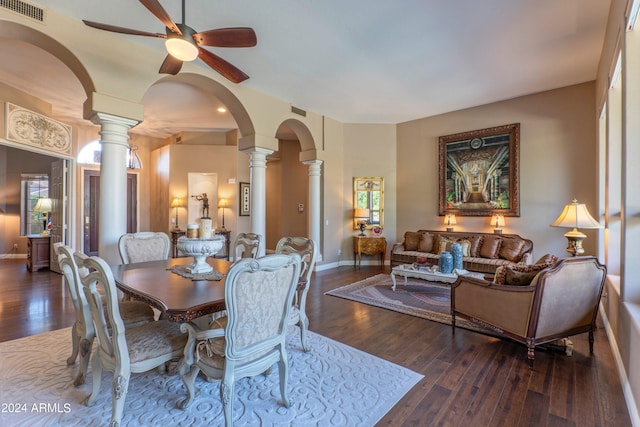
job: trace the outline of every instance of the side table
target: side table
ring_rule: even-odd
[[[172,230],[171,232],[172,254],[172,258],[177,258],[181,256],[177,247],[177,242],[180,236],[186,236],[186,232],[178,229],[179,230]]]
[[[230,252],[230,236],[231,232],[230,230],[218,228],[215,231],[217,235],[223,235],[225,236],[225,240],[224,253],[222,250],[216,254],[215,253],[214,258],[223,259],[229,260]]]
[[[384,266],[384,263],[386,251],[386,239],[383,237],[357,236],[353,236],[354,240],[354,269],[356,266],[356,258],[358,266],[360,266],[362,254],[369,255],[375,255],[380,254],[381,265]]]
[[[27,266],[28,271],[31,272],[37,271],[42,268],[50,268],[50,236],[32,235],[27,236],[28,241]]]

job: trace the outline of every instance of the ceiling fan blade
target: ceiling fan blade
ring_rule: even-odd
[[[182,35],[182,33],[173,20],[170,16],[158,1],[159,0],[139,0],[141,4],[142,4],[164,24],[168,28],[173,32],[177,34]]]
[[[250,77],[236,67],[225,60],[203,48],[199,48],[199,58],[212,68],[226,78],[234,83],[239,83],[249,78]]]
[[[205,46],[228,47],[251,47],[257,44],[256,34],[252,28],[242,27],[237,27],[235,28],[227,28],[215,29],[194,34],[193,37],[197,44]]]
[[[132,29],[94,22],[91,21],[83,20],[84,24],[88,26],[99,29],[114,32],[125,34],[134,35],[154,37],[162,38],[166,38],[166,34],[154,33],[146,32]]]
[[[168,54],[162,64],[159,70],[159,73],[176,75],[181,69],[184,62],[171,56],[173,55]]]

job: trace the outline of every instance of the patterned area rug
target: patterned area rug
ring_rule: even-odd
[[[390,274],[379,274],[366,279],[326,292],[326,295],[335,296],[362,303],[446,324],[451,324],[450,305],[450,285],[445,283],[433,282],[408,277],[406,287],[403,277],[396,277],[397,283],[396,291],[392,290],[392,282]],[[492,335],[491,331],[474,324],[464,319],[456,317],[456,326]]]
[[[269,375],[242,379],[237,382],[234,406],[234,426],[374,426],[423,376],[405,368],[311,332],[308,338],[312,349],[308,354],[301,351],[298,327],[292,327],[289,331],[287,342],[290,365],[289,391],[293,406],[287,409],[278,403],[280,397],[277,366]],[[103,374],[101,397],[93,407],[86,407],[81,403],[90,392],[91,374],[88,375],[87,384],[77,388],[71,384],[78,365],[68,367],[65,362],[71,350],[70,329],[64,329],[0,344],[0,426],[107,426],[111,415],[111,373]],[[186,396],[186,391],[178,375],[159,374],[156,370],[143,374],[132,374],[121,426],[219,426],[224,424],[219,392],[219,382],[207,382],[201,377],[195,382],[200,392],[186,411],[176,408],[177,402]]]
[[[450,285],[445,283],[427,281],[408,277],[406,287],[403,277],[396,277],[397,283],[396,291],[391,290],[393,285],[390,274],[379,274],[369,278],[326,292],[325,294],[342,298],[434,321],[445,324],[451,325],[450,302]],[[563,338],[542,346],[543,348],[564,353],[568,356],[572,355],[573,343],[567,338]],[[456,326],[496,337],[501,337],[491,330],[456,316]]]

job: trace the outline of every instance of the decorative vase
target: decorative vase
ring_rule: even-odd
[[[453,269],[453,257],[451,253],[447,251],[444,251],[440,253],[439,263],[439,269],[441,273],[448,274],[452,273]]]
[[[463,260],[462,245],[458,243],[455,243],[451,245],[451,252],[453,259],[453,269],[460,269],[460,271],[463,267]]]
[[[213,269],[206,261],[207,257],[211,257],[217,253],[223,246],[225,242],[225,237],[221,235],[205,239],[206,238],[192,238],[180,237],[177,242],[177,246],[180,251],[186,255],[194,258],[194,262],[185,269],[192,274],[210,273]]]

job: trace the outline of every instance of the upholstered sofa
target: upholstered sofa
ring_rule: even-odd
[[[438,265],[439,255],[443,250],[449,250],[452,242],[457,242],[463,244],[463,268],[470,271],[493,274],[499,266],[519,263],[528,264],[532,263],[533,242],[514,234],[503,234],[460,232],[451,232],[431,230],[419,230],[415,232],[408,231],[404,235],[404,240],[393,245],[391,250],[390,261],[392,267],[402,264],[411,264],[417,262],[419,257],[425,258],[427,263],[434,265]]]
[[[596,317],[606,275],[606,267],[600,264],[595,257],[574,257],[557,261],[557,256],[547,255],[533,265],[525,266],[505,266],[498,269],[492,282],[461,275],[452,286],[451,297],[452,327],[455,332],[456,317],[467,319],[492,331],[527,345],[529,365],[533,367],[535,347],[559,339],[586,332],[589,332],[589,349],[592,354]]]

